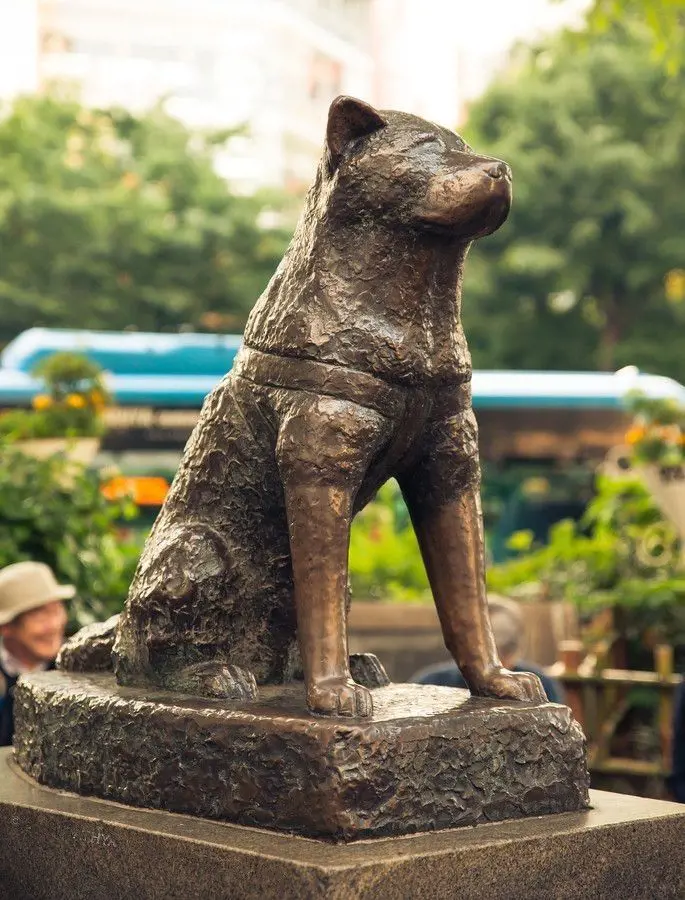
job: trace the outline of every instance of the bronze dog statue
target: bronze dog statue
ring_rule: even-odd
[[[299,667],[298,641],[309,709],[322,715],[369,716],[372,711],[371,692],[351,678],[347,645],[348,544],[351,520],[390,476],[398,480],[414,524],[447,645],[475,695],[538,701],[546,699],[537,676],[503,670],[494,644],[486,604],[476,425],[471,407],[469,354],[460,322],[462,266],[471,241],[495,231],[506,219],[511,202],[511,176],[505,162],[475,154],[458,135],[411,115],[377,110],[355,99],[340,96],[330,107],[324,154],[289,250],[249,318],[237,363],[207,399],[166,502],[148,540],[117,629],[113,656],[120,684],[150,684],[203,696],[253,698],[257,684],[289,681]]]

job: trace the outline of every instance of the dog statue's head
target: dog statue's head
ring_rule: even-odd
[[[332,215],[355,219],[381,218],[387,223],[444,233],[468,241],[492,233],[502,225],[508,214],[512,197],[511,172],[507,164],[497,159],[476,154],[457,134],[418,117],[394,111],[379,111],[358,99],[342,96],[333,101],[329,112],[323,169],[328,188],[328,203]]]

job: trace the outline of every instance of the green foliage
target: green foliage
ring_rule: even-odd
[[[512,164],[515,198],[509,221],[499,232],[477,245],[470,261],[464,288],[464,321],[476,367],[548,369],[612,369],[629,363],[685,380],[685,361],[678,338],[685,324],[682,282],[685,209],[680,199],[685,189],[685,71],[671,77],[653,56],[651,36],[638,19],[626,16],[623,22],[591,33],[580,46],[571,34],[562,34],[535,48],[520,48],[507,74],[473,105],[466,130],[469,143]]]
[[[288,236],[281,229],[259,227],[259,213],[279,207],[280,197],[236,196],[213,170],[212,157],[232,135],[193,135],[159,108],[139,118],[120,109],[88,110],[73,100],[45,96],[20,98],[0,116],[0,340],[8,339],[31,325],[115,329],[133,325],[142,330],[170,330],[187,323],[195,328],[213,320],[217,327],[239,329],[282,255]]]
[[[42,379],[49,393],[35,396],[33,411],[20,409],[9,411],[0,416],[0,436],[9,440],[19,440],[61,437],[74,438],[100,435],[103,431],[102,410],[108,398],[99,365],[81,354],[63,352],[54,354],[40,361],[33,371],[34,376]]]
[[[355,518],[351,533],[349,563],[353,596],[361,599],[403,602],[433,602],[424,565],[406,506],[396,482],[391,480],[383,486],[373,501]],[[541,485],[545,499],[585,496],[587,476],[573,473],[563,478],[553,473],[541,478],[537,469],[531,473],[530,467],[523,467],[500,473],[486,466],[482,493],[487,545],[491,552],[504,542],[505,534],[498,533],[503,509],[515,490],[534,496],[537,484]],[[509,540],[511,551],[529,550],[532,542],[532,534],[517,532]]]
[[[367,600],[386,600],[416,602],[429,601],[430,593],[425,571],[411,523],[396,483],[392,480],[382,487],[375,500],[359,513],[352,526],[349,561],[351,586],[354,597]]]
[[[29,560],[44,562],[52,567],[60,581],[76,585],[78,598],[70,602],[72,623],[79,626],[104,619],[121,609],[141,550],[140,540],[123,541],[118,532],[117,522],[135,517],[137,509],[129,502],[111,502],[102,497],[100,476],[58,455],[42,460],[25,455],[12,446],[0,444],[0,568],[18,561]]]
[[[102,380],[102,369],[96,362],[81,354],[70,352],[58,352],[44,358],[34,367],[33,374],[42,380],[54,399],[62,399],[71,393],[88,393],[92,391],[98,391],[104,401],[106,393]]]
[[[529,593],[541,594],[551,600],[564,600],[574,603],[581,611],[621,606],[626,612],[633,635],[650,630],[673,643],[685,644],[685,565],[678,536],[674,528],[664,520],[647,490],[636,480],[599,477],[597,493],[580,523],[562,521],[551,528],[549,544],[530,551],[529,535],[516,535],[512,542],[523,553],[510,562],[489,568],[488,585],[494,591],[522,597]]]
[[[685,465],[685,409],[674,399],[652,399],[635,392],[631,399],[631,406],[635,416],[634,424],[625,437],[632,448],[633,464],[651,463],[656,464],[662,468],[674,470]]]
[[[545,539],[550,523],[561,518],[578,517],[593,494],[594,476],[587,464],[575,464],[567,461],[562,465],[548,460],[498,463],[489,461],[482,462],[483,478],[481,492],[488,558],[497,562],[511,556],[513,552],[526,548],[511,546],[512,531],[523,535],[522,529],[533,528],[537,540]]]
[[[682,65],[683,49],[683,37],[685,33],[685,0],[594,0],[588,14],[588,25],[593,32],[603,33],[614,24],[622,21],[627,14],[631,14],[643,22],[651,35],[654,55],[658,60],[662,60],[670,73],[677,73]]]
[[[86,406],[75,409],[70,407],[65,403],[41,409],[31,410],[20,409],[8,411],[0,416],[0,437],[9,441],[21,441],[54,438],[77,438],[98,436],[102,430],[101,420]]]

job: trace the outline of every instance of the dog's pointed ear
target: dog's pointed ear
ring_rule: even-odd
[[[357,99],[346,96],[339,96],[332,103],[329,110],[326,138],[326,149],[329,168],[332,172],[338,165],[346,146],[353,140],[378,130],[387,124],[386,120],[371,106]]]

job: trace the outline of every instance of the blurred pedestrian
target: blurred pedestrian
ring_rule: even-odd
[[[0,570],[0,746],[12,744],[13,731],[13,690],[20,675],[52,668],[63,639],[68,616],[63,601],[74,596],[75,587],[59,584],[50,568],[42,563],[26,561],[10,565]]]
[[[520,650],[524,634],[524,622],[518,604],[506,598],[496,595],[490,595],[488,599],[489,612],[496,644],[503,666],[511,671],[520,672],[531,672],[539,676],[550,702],[563,703],[564,698],[562,686],[538,666],[520,658]],[[458,667],[452,662],[445,662],[422,669],[410,679],[414,683],[466,688],[467,685]]]

